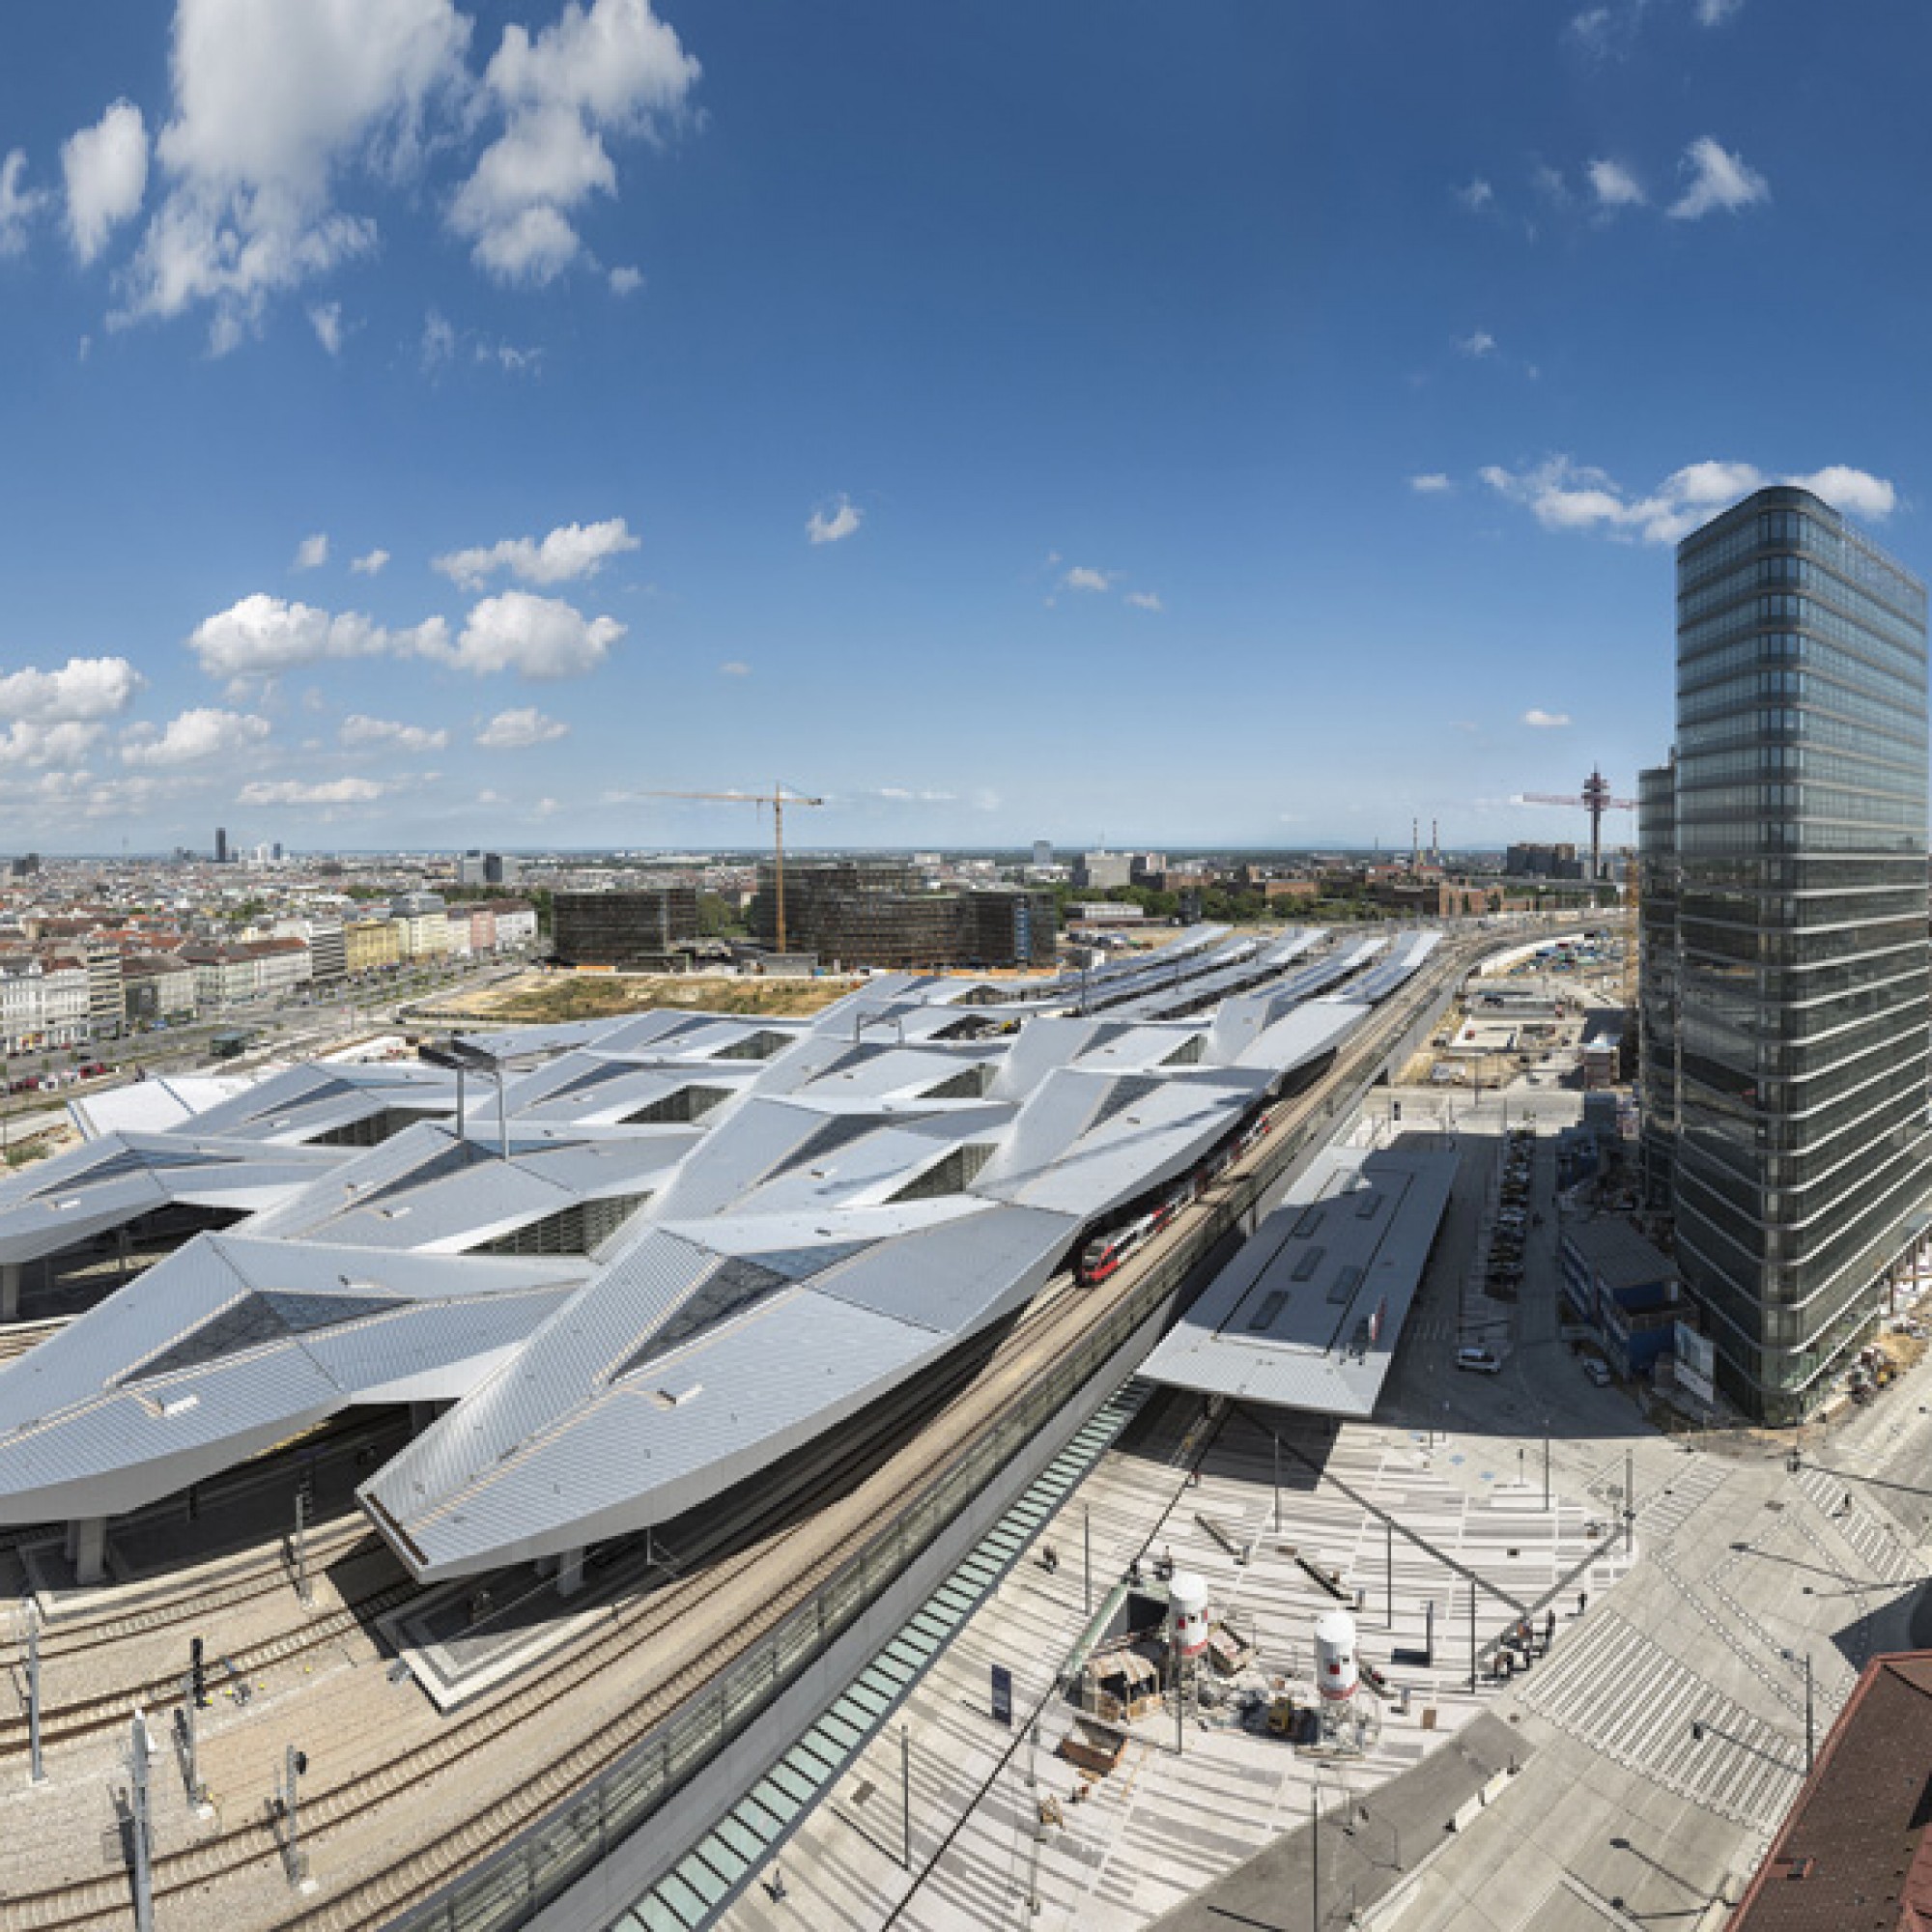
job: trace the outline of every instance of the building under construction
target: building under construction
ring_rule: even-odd
[[[673,963],[676,952],[698,936],[697,891],[683,885],[643,890],[556,894],[554,902],[554,949],[557,960],[570,966],[640,971],[663,971]]]
[[[1057,919],[1052,895],[1008,888],[937,892],[923,890],[920,869],[904,862],[832,860],[787,863],[784,871],[786,940],[790,950],[812,953],[827,964],[902,969],[1050,966],[1056,953]],[[761,864],[749,918],[753,933],[765,946],[777,944],[776,867]]]

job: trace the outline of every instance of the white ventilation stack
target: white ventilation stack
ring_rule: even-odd
[[[1181,1659],[1197,1659],[1206,1649],[1208,1638],[1208,1588],[1205,1579],[1195,1573],[1176,1572],[1169,1582],[1172,1616],[1172,1636],[1175,1654]]]
[[[1356,1628],[1354,1620],[1346,1610],[1332,1609],[1318,1619],[1315,1631],[1318,1691],[1325,1707],[1337,1712],[1354,1698],[1358,1684],[1356,1658]]]

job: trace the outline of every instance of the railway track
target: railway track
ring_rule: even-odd
[[[332,1783],[304,1788],[303,1845],[319,1862],[353,1869],[355,1856],[329,1857],[362,1823],[406,1795],[419,1816],[437,1815],[436,1781],[490,1753],[499,1787],[454,1823],[305,1910],[283,1911],[273,1923],[304,1932],[364,1932],[425,1899],[508,1838],[566,1802],[719,1677],[735,1652],[764,1636],[981,1438],[1155,1267],[1198,1226],[1185,1212],[1106,1284],[1038,1299],[984,1352],[970,1349],[946,1389],[924,1385],[886,1429],[831,1451],[811,1478],[719,1533],[714,1547],[682,1553],[677,1576],[653,1593],[611,1603],[610,1617],[517,1682],[482,1694],[431,1735]],[[220,1882],[274,1864],[282,1853],[274,1824],[261,1817],[154,1860],[152,1884],[160,1924],[206,1924]],[[1313,1125],[1377,1062],[1447,978],[1466,972],[1470,950],[1457,947],[1413,1006],[1371,1027],[1370,1036],[1279,1111],[1276,1129],[1244,1163],[1250,1173],[1277,1146]],[[127,1923],[127,1874],[118,1870],[0,1900],[0,1932],[58,1932]],[[596,1716],[579,1734],[556,1739],[556,1714],[574,1705]],[[612,1683],[625,1660],[650,1657],[650,1676],[620,1690]],[[1221,1199],[1237,1177],[1231,1174],[1201,1205]],[[170,1916],[171,1901],[196,1900]]]

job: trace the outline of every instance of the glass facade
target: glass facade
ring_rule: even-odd
[[[1816,497],[1800,489],[1762,490],[1678,547],[1677,742],[1672,766],[1644,775],[1640,880],[1662,902],[1644,909],[1644,1057],[1646,1178],[1672,1200],[1685,1283],[1709,1315],[1722,1386],[1749,1412],[1778,1422],[1804,1415],[1878,1317],[1885,1271],[1920,1228],[1928,1187],[1927,674],[1925,589]]]

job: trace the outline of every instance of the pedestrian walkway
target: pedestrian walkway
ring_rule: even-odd
[[[1531,1674],[1521,1692],[1522,1702],[1603,1755],[1684,1799],[1748,1829],[1773,1826],[1792,1799],[1804,1774],[1803,1742],[1755,1717],[1612,1610],[1602,1610],[1579,1631],[1559,1643],[1553,1656]]]

